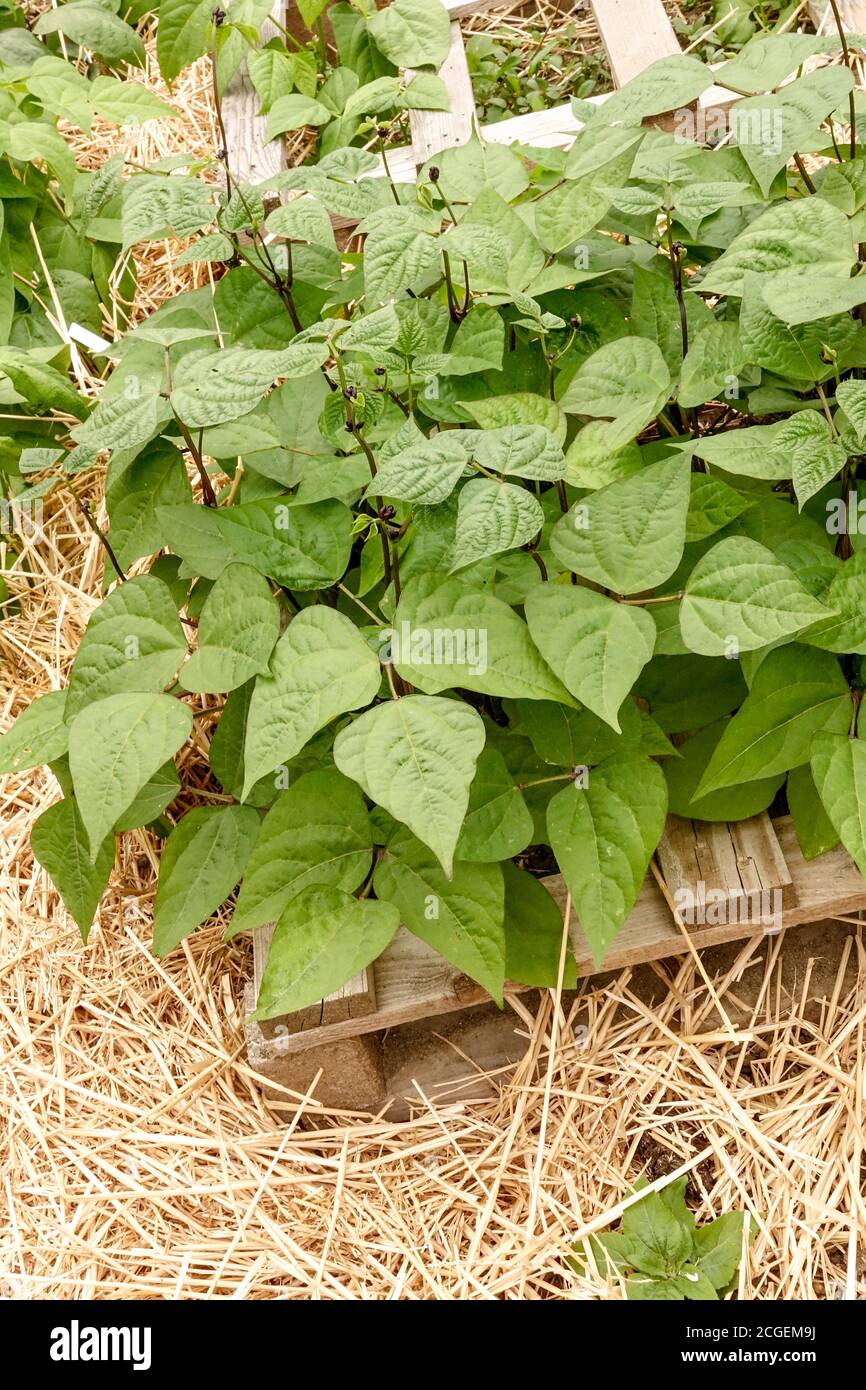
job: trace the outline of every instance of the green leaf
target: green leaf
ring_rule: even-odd
[[[604,345],[584,361],[560,398],[560,404],[567,413],[622,421],[625,437],[619,440],[620,445],[636,435],[657,415],[667,401],[671,388],[670,372],[659,347],[649,339],[629,336]]]
[[[657,632],[652,618],[639,608],[621,604],[585,587],[543,583],[534,587],[526,597],[525,608],[530,634],[547,662],[574,696],[619,733],[618,712],[643,667],[651,658]]]
[[[408,109],[449,111],[451,106],[448,90],[441,78],[432,73],[422,71],[414,75],[403,90],[402,96],[403,102]]]
[[[792,451],[801,437],[807,437],[810,432],[810,425],[797,425],[799,415],[768,425],[747,426],[694,441],[694,454],[727,473],[775,481],[792,478]],[[802,415],[813,417],[813,422],[823,419],[816,412],[804,409]],[[824,420],[825,431],[829,432]]]
[[[599,224],[609,206],[609,198],[598,186],[597,176],[593,174],[579,179],[568,179],[533,203],[536,232],[543,245],[551,252],[557,253],[574,244]]]
[[[808,761],[813,735],[823,729],[841,733],[846,731],[852,714],[848,685],[834,656],[794,643],[770,652],[757,670],[748,696],[726,729],[699,785],[698,795],[786,771]]]
[[[344,330],[340,333],[339,344],[340,350],[364,351],[378,358],[378,354],[393,347],[397,342],[402,324],[393,305],[389,304],[370,313],[356,315]],[[427,301],[415,301],[421,303]]]
[[[614,756],[590,772],[586,787],[567,786],[555,795],[548,806],[547,820],[550,843],[571,894],[579,922],[591,948],[597,969],[636,901],[651,857],[663,833],[667,806],[667,791],[664,776],[658,765],[639,753]]]
[[[674,815],[710,822],[736,821],[756,815],[770,806],[784,780],[784,773],[758,777],[698,796],[699,785],[716,755],[720,742],[734,722],[722,719],[711,723],[678,745],[679,758],[665,762],[664,773],[668,784],[669,810]]]
[[[165,688],[176,674],[187,653],[187,646],[170,590],[162,581],[149,575],[143,575],[118,585],[91,616],[75,657],[70,675],[65,715],[68,722],[93,702],[124,692],[158,692]]]
[[[855,862],[862,876],[866,879],[866,743],[839,733],[821,732],[814,737],[811,753],[811,770],[819,796],[829,819],[842,843]]]
[[[505,345],[505,322],[497,310],[488,305],[481,304],[474,307],[459,325],[447,352],[443,351],[422,352],[415,357],[414,369],[418,374],[455,376],[464,376],[487,371],[498,371],[502,368]],[[442,247],[453,255],[458,254],[447,241]],[[466,232],[481,233],[487,229],[467,227]]]
[[[0,774],[15,774],[30,768],[47,764],[65,755],[68,747],[69,731],[64,718],[67,692],[63,690],[49,692],[35,699],[25,707],[9,730],[0,735]]]
[[[367,490],[368,494],[429,505],[435,505],[445,500],[453,491],[467,466],[470,452],[462,431],[448,430],[435,435],[429,439],[422,439],[395,453],[381,462],[375,478]]]
[[[763,93],[776,87],[808,58],[817,53],[825,51],[827,41],[810,34],[794,33],[760,34],[753,38],[732,58],[715,70],[714,81],[728,87],[737,92]]]
[[[125,250],[138,242],[158,240],[171,235],[182,238],[212,224],[215,216],[211,189],[196,178],[139,174],[124,184],[122,215],[123,245]]]
[[[109,833],[98,849],[95,863],[91,863],[84,827],[74,799],[68,796],[44,812],[33,825],[30,838],[34,857],[50,876],[66,907],[81,932],[82,940],[86,944],[98,903],[108,883],[115,857],[114,835]]]
[[[608,97],[596,114],[594,125],[609,125],[615,123],[638,123],[648,116],[657,115],[687,107],[711,85],[715,79],[710,69],[690,54],[679,54],[657,60]]]
[[[696,1263],[701,1272],[715,1289],[723,1289],[735,1278],[740,1264],[743,1248],[744,1225],[747,1219],[742,1212],[728,1212],[696,1230],[694,1237],[696,1249]]]
[[[431,164],[439,168],[439,186],[450,201],[470,204],[477,198],[479,190],[489,183],[498,190],[502,198],[510,201],[529,186],[529,177],[525,164],[513,150],[506,146],[490,142],[482,142],[474,132],[470,139],[461,146],[446,148],[436,154],[420,172],[419,183],[428,177]]]
[[[339,715],[370,703],[378,693],[381,677],[379,661],[354,624],[342,614],[323,605],[315,605],[298,612],[275,648],[266,674],[257,677],[250,705],[244,754],[245,769],[244,798],[258,779],[295,756],[317,731]]]
[[[501,864],[505,888],[505,917],[506,975],[509,980],[539,988],[555,988],[558,981],[560,953],[562,948],[563,920],[559,907],[539,879],[509,862]],[[571,950],[566,946],[563,987],[570,990],[576,986],[576,965]]]
[[[738,234],[700,282],[700,293],[739,296],[743,294],[744,278],[749,271],[763,276],[800,267],[808,269],[818,264],[825,275],[844,275],[854,264],[856,257],[847,218],[840,210],[817,198],[777,202]]]
[[[819,275],[804,269],[778,273],[770,277],[763,291],[765,301],[773,314],[787,324],[799,325],[844,313],[866,301],[866,276],[858,275],[853,278],[841,270],[826,276],[822,268]]]
[[[288,95],[279,96],[273,103],[268,114],[266,139],[270,141],[287,132],[309,126],[317,127],[327,124],[332,118],[332,114],[324,104],[314,98],[298,93],[293,93]]]
[[[288,902],[274,932],[253,1018],[262,1020],[296,1012],[318,1002],[335,991],[379,956],[393,937],[399,925],[399,915],[393,904],[368,900],[359,901],[334,886],[310,886]]]
[[[143,787],[188,738],[192,728],[192,715],[187,707],[168,695],[133,692],[116,694],[89,705],[71,722],[69,733],[69,763],[78,806],[89,839],[91,862],[96,862],[103,841]]]
[[[349,120],[353,118],[358,119],[364,116],[371,116],[392,110],[399,100],[402,84],[397,76],[384,76],[367,83],[354,92],[347,100],[343,109],[343,116]]]
[[[157,30],[157,57],[162,76],[171,83],[183,69],[208,52],[213,35],[212,18],[213,6],[210,0],[161,0],[159,7],[159,22]]]
[[[95,78],[90,85],[90,98],[96,112],[107,120],[121,126],[146,122],[150,120],[176,117],[176,113],[171,106],[142,84],[105,76]]]
[[[173,761],[169,760],[150,778],[114,825],[114,833],[120,833],[146,825],[161,815],[178,794],[181,785]]]
[[[689,655],[657,657],[643,670],[636,684],[636,692],[647,701],[652,716],[666,733],[678,733],[698,728],[737,708],[746,696],[747,689],[739,662]]]
[[[741,651],[751,651],[795,634],[820,618],[832,616],[800,583],[795,574],[763,545],[744,537],[731,537],[715,544],[698,562],[688,580],[680,609],[680,625],[683,638],[690,651],[709,656],[736,656]]]
[[[351,514],[342,502],[331,500],[305,505],[294,503],[292,499],[276,497],[213,511],[207,526],[215,526],[225,544],[215,573],[201,570],[207,577],[218,578],[226,564],[233,558],[251,566],[283,586],[298,591],[324,588],[341,578],[347,566],[351,549]]]
[[[567,423],[565,415],[558,403],[547,398],[530,392],[515,392],[510,394],[479,399],[465,402],[466,407],[484,430],[494,430],[516,424],[538,424],[544,426],[561,446],[566,439]]]
[[[629,1242],[629,1260],[640,1272],[651,1275],[664,1276],[672,1272],[694,1256],[694,1234],[671,1210],[660,1193],[652,1192],[624,1212],[622,1223],[622,1233]]]
[[[764,298],[764,277],[746,270],[743,281],[739,330],[743,351],[747,361],[782,376],[809,382],[823,379],[828,372],[824,354],[826,343],[836,352],[844,352],[856,338],[857,328],[849,315],[799,326],[787,324],[772,314]]]
[[[499,752],[491,747],[485,747],[480,754],[476,773],[470,788],[469,804],[455,852],[456,859],[474,862],[496,862],[512,858],[526,848],[532,839],[533,820],[520,791]]]
[[[86,415],[87,406],[64,374],[20,348],[10,346],[0,348],[0,374],[6,376],[16,392],[27,402],[37,406],[42,405],[67,412],[80,420]]]
[[[431,695],[455,687],[501,697],[570,701],[567,690],[539,656],[526,625],[508,604],[491,594],[481,592],[460,578],[431,573],[408,581],[394,616],[394,626],[379,633],[379,641],[390,647],[390,656],[399,674],[417,688]]]
[[[674,572],[682,558],[689,501],[690,469],[687,460],[676,457],[649,466],[634,475],[611,483],[581,501],[553,527],[549,542],[558,560],[572,572],[621,594],[635,594],[660,584]]]
[[[156,436],[171,417],[171,407],[155,383],[147,383],[145,388],[130,399],[122,392],[101,400],[85,423],[74,430],[73,436],[82,448],[97,450],[133,449],[148,444]]]
[[[598,764],[613,754],[626,749],[633,751],[640,746],[642,738],[641,718],[635,705],[627,700],[619,711],[623,733],[616,734],[609,725],[587,710],[572,711],[559,704],[536,702],[529,706],[518,700],[516,707],[519,714],[519,728],[530,740],[538,756],[546,763],[570,769]]]
[[[859,551],[848,558],[837,570],[823,597],[829,608],[836,610],[836,615],[825,619],[803,632],[801,640],[811,646],[842,654],[866,654],[866,552]]]
[[[107,476],[105,496],[110,525],[110,542],[122,567],[126,567],[137,559],[154,554],[165,544],[164,535],[156,510],[159,506],[181,505],[192,501],[192,493],[182,456],[176,448],[164,440],[160,440],[133,460],[119,477]]]
[[[686,408],[697,407],[712,399],[724,389],[732,388],[739,394],[738,376],[744,364],[745,355],[736,323],[712,321],[694,337],[690,337],[688,351],[683,362],[677,398],[680,405]]]
[[[42,12],[33,27],[38,35],[60,32],[77,44],[113,64],[127,62],[143,67],[145,62],[144,46],[134,29],[102,4],[75,0],[57,8]]]
[[[555,481],[564,475],[564,456],[560,447],[549,429],[539,424],[517,424],[479,432],[474,436],[472,451],[475,462],[488,471],[534,480]]]
[[[330,886],[350,893],[364,881],[371,865],[373,833],[364,802],[357,785],[332,768],[306,774],[279,796],[265,817],[257,841],[247,864],[239,897],[227,936],[275,921],[291,899],[310,885]]]
[[[237,564],[228,566],[217,580],[205,603],[199,620],[197,648],[181,673],[180,684],[188,691],[213,693],[233,690],[266,669],[280,630],[280,611],[267,580],[248,566]]]
[[[804,764],[792,770],[788,776],[786,790],[788,806],[804,858],[812,859],[836,847],[839,842],[839,836],[823,807],[809,764]]]
[[[178,417],[190,428],[201,428],[237,418],[255,407],[276,379],[306,377],[325,360],[328,350],[326,343],[295,343],[281,350],[234,348],[198,355],[191,354],[182,359],[175,372],[170,402]]]
[[[437,0],[394,0],[382,10],[374,11],[367,21],[367,29],[375,44],[388,60],[400,68],[439,67],[448,54],[450,46],[450,24],[448,12]]]
[[[516,485],[481,478],[470,481],[462,487],[459,496],[456,532],[452,557],[451,572],[457,571],[484,558],[524,545],[538,534],[544,522],[544,515],[540,503],[530,492]]]
[[[307,28],[312,30],[318,19],[324,12],[327,7],[327,0],[296,0],[298,10]]]
[[[743,513],[751,504],[749,498],[737,492],[719,479],[709,474],[692,473],[690,483],[690,496],[685,538],[687,544],[705,539],[719,531]]]
[[[852,378],[838,383],[836,391],[836,399],[853,427],[858,445],[863,445],[866,440],[866,381]]]
[[[167,839],[161,859],[153,922],[153,951],[159,958],[167,955],[186,936],[210,917],[231,893],[242,875],[259,831],[259,814],[251,807],[227,805],[195,808],[183,816]]]
[[[505,971],[504,892],[502,870],[498,864],[455,863],[452,875],[446,876],[435,857],[418,839],[402,830],[392,837],[374,874],[374,888],[379,899],[392,904],[404,925],[485,989],[502,1005]]]
[[[291,94],[295,84],[296,66],[293,57],[284,51],[268,47],[264,47],[247,53],[247,70],[250,79],[260,99],[260,114],[267,114],[277,98]]]
[[[503,281],[499,256],[491,257],[488,268],[473,258],[472,290],[514,291],[527,289],[544,268],[546,259],[544,251],[540,243],[514,208],[510,207],[496,187],[491,184],[481,188],[480,194],[477,187],[473,189],[468,200],[471,205],[461,220],[458,231],[465,236],[465,229],[471,227],[486,228],[505,243],[506,273]],[[447,237],[442,244],[447,250]]]
[[[371,305],[390,299],[412,287],[433,265],[438,256],[437,241],[410,210],[395,207],[382,214],[379,221],[367,234],[364,250],[364,285],[367,302]]]
[[[405,824],[436,854],[447,875],[451,875],[454,851],[468,806],[470,787],[485,738],[484,724],[475,710],[457,701],[426,695],[411,695],[382,704],[360,716],[338,734],[333,750],[337,768],[359,783],[368,796]]]
[[[683,334],[679,306],[668,267],[650,269],[636,266],[633,272],[634,285],[630,321],[631,332],[646,340],[656,342],[673,377],[680,372],[683,362]],[[702,329],[716,326],[709,310],[697,296],[690,295],[685,298],[686,318],[689,341],[693,341]]]

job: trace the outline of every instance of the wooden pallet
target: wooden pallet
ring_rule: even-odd
[[[322,1003],[293,1015],[247,1026],[248,1061],[284,1100],[287,1092],[302,1096],[315,1084],[315,1097],[325,1105],[358,1110],[378,1109],[389,1102],[399,1111],[416,1091],[419,1072],[433,1085],[440,1077],[452,1085],[463,1073],[504,1067],[518,1060],[525,1046],[513,1012],[492,1010],[486,992],[403,927],[375,963]],[[866,886],[849,856],[840,848],[812,862],[804,861],[789,817],[774,823],[762,814],[738,825],[710,825],[670,816],[652,874],[648,874],[635,907],[604,960],[607,972],[866,909]],[[413,182],[420,167],[438,151],[467,141],[477,124],[460,20],[493,7],[493,0],[442,0],[452,18],[450,51],[439,73],[452,101],[449,112],[410,111],[411,146],[388,152],[388,169],[397,182]],[[624,84],[652,62],[681,51],[661,0],[590,0],[616,87]],[[234,175],[241,180],[260,181],[285,166],[282,142],[267,143],[255,92],[242,74],[225,97],[224,116]],[[480,128],[482,140],[567,149],[582,126],[568,104]],[[247,989],[247,1007],[253,1009],[274,928],[255,931],[253,977]],[[579,978],[596,973],[591,951],[577,923],[570,931]],[[724,89],[712,88],[700,100],[701,107],[725,110],[737,97]],[[561,907],[567,897],[563,879],[554,875],[544,883]],[[677,908],[686,889],[699,904],[698,922]],[[459,1044],[440,1046],[455,1031],[448,1017],[461,1016]],[[514,984],[506,992],[512,1001],[527,990]],[[457,1091],[464,1099],[476,1092],[474,1083]],[[284,0],[271,13],[284,18]]]

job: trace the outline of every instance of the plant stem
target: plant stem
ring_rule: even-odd
[[[381,133],[377,131],[379,142],[379,151],[383,166],[384,171],[394,199],[398,206],[400,205],[400,196],[392,175],[388,164],[384,138]]]
[[[561,780],[573,780],[573,773],[570,772],[562,774],[558,774],[530,781],[529,782],[516,784],[518,790],[522,790],[541,785],[557,782]]]
[[[377,471],[375,456],[355,421],[354,401],[349,391],[341,356],[333,344],[328,343],[334,358],[343,400],[346,422],[365,455],[372,479],[376,479]],[[393,558],[385,521],[381,515],[383,508],[383,498],[378,495],[374,497],[382,548],[385,584],[387,588],[393,579],[397,600],[400,596],[399,573],[396,552]]]
[[[844,29],[839,12],[836,0],[829,0],[840,40],[844,61],[856,83],[856,79]],[[856,156],[856,111],[854,87],[849,94],[850,140],[850,159],[854,160]]]
[[[229,163],[229,157],[227,137],[223,120],[220,95],[218,87],[215,43],[211,49],[210,57],[211,69],[211,82],[215,113],[221,141],[221,146],[217,156],[224,167],[227,197],[231,197],[233,186]]]
[[[678,601],[684,597],[684,592],[679,592],[670,595],[654,596],[636,599],[620,598],[620,602],[627,605],[633,605],[640,606]]]
[[[815,194],[816,190],[814,183],[811,178],[799,153],[795,152],[793,158],[799,173],[807,189],[810,194]]]
[[[527,552],[532,558],[538,567],[543,581],[547,581],[548,575],[543,559],[537,550],[533,547],[529,547]]]
[[[200,477],[204,504],[210,507],[218,506],[216,495],[204,464],[203,458],[193,439],[187,426],[174,413],[174,418],[183,438],[187,448],[194,461]]]
[[[78,497],[77,493],[70,489],[83,516],[90,529],[97,537],[120,582],[126,582],[127,577],[121,566],[110,542],[105,534],[94,519],[88,502]]]

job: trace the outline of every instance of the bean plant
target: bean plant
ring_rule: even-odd
[[[341,64],[309,64],[324,31],[319,0],[299,5],[312,41],[256,38],[265,5],[159,4],[158,55],[167,79],[209,54],[218,94],[245,61],[276,139],[297,121],[325,128],[317,159],[253,184],[239,179],[227,145],[207,169],[178,160],[138,169],[114,158],[89,175],[77,170],[54,122],[150,118],[155,97],[104,69],[140,60],[137,32],[109,6],[76,0],[1,34],[0,190],[7,220],[1,358],[7,510],[75,485],[82,470],[104,465],[105,597],[91,616],[64,688],[34,699],[0,741],[0,770],[49,765],[63,795],[33,826],[32,847],[86,938],[114,864],[118,835],[147,832],[161,849],[152,948],[162,957],[232,899],[228,936],[277,923],[257,1010],[261,1019],[296,1011],[329,994],[377,957],[403,925],[501,1001],[505,979],[548,986],[558,977],[563,918],[544,880],[558,872],[598,967],[633,908],[669,814],[729,822],[788,806],[806,856],[843,844],[866,874],[866,745],[857,734],[866,641],[863,456],[866,452],[866,158],[858,144],[850,51],[836,39],[791,32],[756,38],[715,72],[691,55],[662,59],[604,101],[573,101],[582,129],[567,150],[469,140],[430,159],[411,182],[394,179],[380,122],[416,103],[440,106],[450,20],[437,0],[332,6]],[[87,359],[103,383],[97,400],[78,390],[68,322],[93,323],[119,254],[173,236],[212,273]]]

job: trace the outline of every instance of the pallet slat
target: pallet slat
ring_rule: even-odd
[[[244,62],[229,85],[221,102],[231,174],[237,183],[257,183],[278,174],[286,165],[284,144],[282,140],[267,142],[267,118],[259,115],[260,99],[250,80]],[[276,36],[280,32],[269,17],[262,24],[259,32],[264,43]],[[286,0],[275,0],[270,13],[279,23],[285,18]]]
[[[403,927],[372,967],[377,1001],[376,1011],[367,1017],[326,1025],[287,1038],[284,1052],[291,1053],[352,1036],[458,1010],[489,1001],[489,995]],[[795,900],[782,901],[782,927],[786,928],[866,908],[866,885],[847,852],[840,848],[809,862],[803,858],[790,817],[784,817],[774,823],[780,854],[792,883]],[[603,970],[608,971],[684,953],[687,946],[655,880],[648,876],[633,910],[604,959]],[[696,949],[746,938],[762,928],[738,912],[734,920],[687,928]],[[571,937],[580,979],[597,973],[590,948],[578,927]],[[552,895],[562,906],[566,890],[560,875],[544,881]]]
[[[420,167],[433,155],[446,148],[463,144],[470,138],[476,118],[474,99],[461,28],[456,21],[451,26],[451,43],[449,53],[438,73],[446,88],[450,101],[450,111],[410,110],[409,115],[412,138],[413,166]]]
[[[590,4],[608,60],[615,86],[621,87],[659,59],[681,54],[682,50],[666,11],[659,0],[590,0]]]

